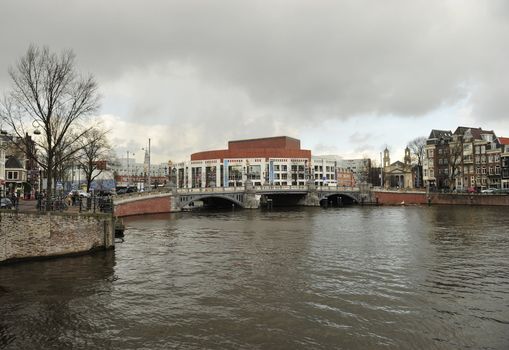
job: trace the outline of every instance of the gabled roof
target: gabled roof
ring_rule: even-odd
[[[5,168],[8,169],[22,169],[24,168],[21,163],[16,157],[12,156],[8,157],[5,163]]]
[[[480,136],[483,134],[490,134],[495,135],[494,131],[492,130],[484,130],[481,128],[464,127],[460,126],[461,127],[458,127],[454,133],[454,135],[464,135],[469,129],[473,138],[478,140],[483,138]]]
[[[498,139],[499,143],[505,145],[509,145],[509,138],[505,137],[499,137]]]
[[[430,134],[426,142],[427,145],[433,145],[438,144],[442,139],[446,142],[450,141],[452,138],[452,132],[449,130],[441,130],[433,129]]]
[[[431,139],[449,138],[452,136],[452,132],[449,130],[441,130],[433,129],[430,134],[428,138]]]

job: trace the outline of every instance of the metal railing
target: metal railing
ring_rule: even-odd
[[[37,198],[36,207],[37,211],[46,212],[51,211],[53,212],[58,211],[62,212],[68,210],[81,212],[104,213],[113,213],[113,199],[109,196],[91,196],[89,197],[79,196],[74,197],[70,196],[55,195],[50,197],[41,197]]]

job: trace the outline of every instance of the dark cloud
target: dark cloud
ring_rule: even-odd
[[[359,115],[402,116],[418,117],[468,98],[473,112],[479,119],[504,120],[509,109],[509,76],[505,72],[509,58],[509,7],[506,1],[431,1],[427,0],[351,1],[200,1],[196,0],[176,1],[121,1],[7,0],[2,2],[0,26],[2,51],[0,58],[0,89],[7,85],[7,69],[32,43],[49,45],[54,51],[70,47],[76,52],[79,65],[85,71],[94,73],[103,89],[105,113],[121,114],[127,120],[193,128],[198,135],[216,132],[221,137],[264,136],[278,132],[291,124],[308,125],[325,120],[354,118]]]

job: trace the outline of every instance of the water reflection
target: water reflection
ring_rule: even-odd
[[[65,348],[162,349],[173,348],[246,349],[261,348],[321,349],[342,348],[355,349],[378,348],[402,349],[415,348],[438,349],[477,348],[505,349],[509,341],[509,305],[505,302],[509,294],[509,237],[501,227],[508,227],[504,208],[438,207],[353,207],[335,208],[278,209],[271,211],[232,211],[171,214],[126,219],[126,242],[117,245],[115,253],[0,267],[0,329],[0,348]]]

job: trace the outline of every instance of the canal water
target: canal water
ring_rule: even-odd
[[[130,218],[126,222],[127,228],[125,242],[116,246],[116,250],[87,256],[0,266],[0,349],[509,349],[509,220],[507,207],[427,207],[378,207],[312,208],[186,213]]]

